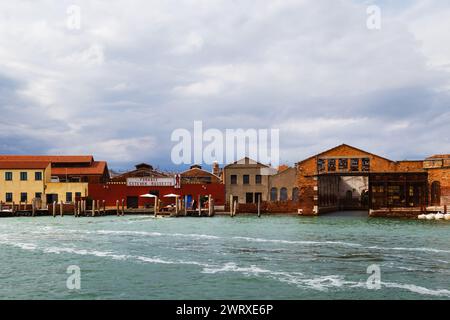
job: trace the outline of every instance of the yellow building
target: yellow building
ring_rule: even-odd
[[[2,161],[0,164],[0,201],[8,203],[26,203],[24,202],[31,203],[32,199],[37,198],[45,199],[45,192],[46,184],[50,182],[51,178],[51,167],[50,162],[16,162]]]
[[[41,199],[43,206],[54,201],[61,202],[70,203],[78,199],[87,197],[88,193],[88,183],[84,182],[61,182],[57,179],[52,178],[52,173],[51,162],[35,161],[0,161],[0,201],[8,204],[31,203],[33,199],[37,198]]]

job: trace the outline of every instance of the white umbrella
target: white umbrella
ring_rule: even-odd
[[[175,197],[175,198],[180,197],[180,195],[172,194],[168,194],[163,197],[171,198],[170,197],[172,198]]]
[[[157,196],[150,194],[142,194],[144,195],[140,195],[140,197],[147,198],[156,198]]]

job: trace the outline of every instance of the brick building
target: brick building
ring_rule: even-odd
[[[444,155],[435,155],[425,159],[424,164],[424,168],[428,174],[429,190],[429,204],[432,206],[443,206],[445,205],[450,206],[450,154],[446,154]]]
[[[305,159],[297,164],[297,181],[299,188],[299,213],[306,215],[316,215],[322,213],[346,209],[393,208],[405,208],[420,207],[427,204],[428,186],[427,174],[423,167],[423,161],[393,161],[348,145],[344,144]]]

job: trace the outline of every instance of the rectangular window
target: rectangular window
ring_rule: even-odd
[[[28,198],[27,200],[27,194],[26,192],[22,192],[20,196],[20,201],[23,202],[27,202]]]
[[[35,194],[35,198],[38,199],[42,199],[42,193],[40,192],[36,192]]]
[[[330,172],[336,171],[336,160],[334,159],[329,159],[328,162],[328,171],[332,171]]]
[[[322,172],[326,171],[325,170],[325,160],[323,159],[319,159],[317,162],[317,169],[319,173]]]
[[[351,171],[359,171],[359,159],[351,159]]]
[[[262,176],[260,175],[256,175],[255,178],[255,184],[261,184],[262,182]]]
[[[42,172],[35,172],[35,180],[38,181],[42,181]]]
[[[249,204],[253,203],[253,193],[246,193],[246,203]]]
[[[348,169],[348,159],[339,159],[339,170],[344,171]]]
[[[13,193],[8,192],[5,196],[6,202],[13,202]]]
[[[75,192],[75,199],[77,200],[81,199],[81,192]]]
[[[23,181],[27,181],[27,172],[20,172],[20,180]]]
[[[230,183],[235,185],[236,183],[237,185],[237,175],[231,175],[230,179]]]
[[[255,203],[262,202],[262,193],[255,193]]]
[[[243,175],[243,183],[244,185],[248,185],[250,182],[250,180],[249,175]]]
[[[362,171],[363,171],[367,172],[370,171],[370,160],[369,158],[366,158],[362,159]]]
[[[72,202],[72,192],[66,192],[66,202]]]
[[[12,181],[13,179],[13,173],[11,172],[5,172],[5,180],[8,181]]]

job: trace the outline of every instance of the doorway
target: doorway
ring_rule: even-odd
[[[438,181],[434,181],[431,185],[431,205],[434,206],[440,206],[440,201],[441,193],[440,182]]]
[[[127,208],[130,209],[137,209],[138,207],[138,197],[136,196],[127,196]]]

